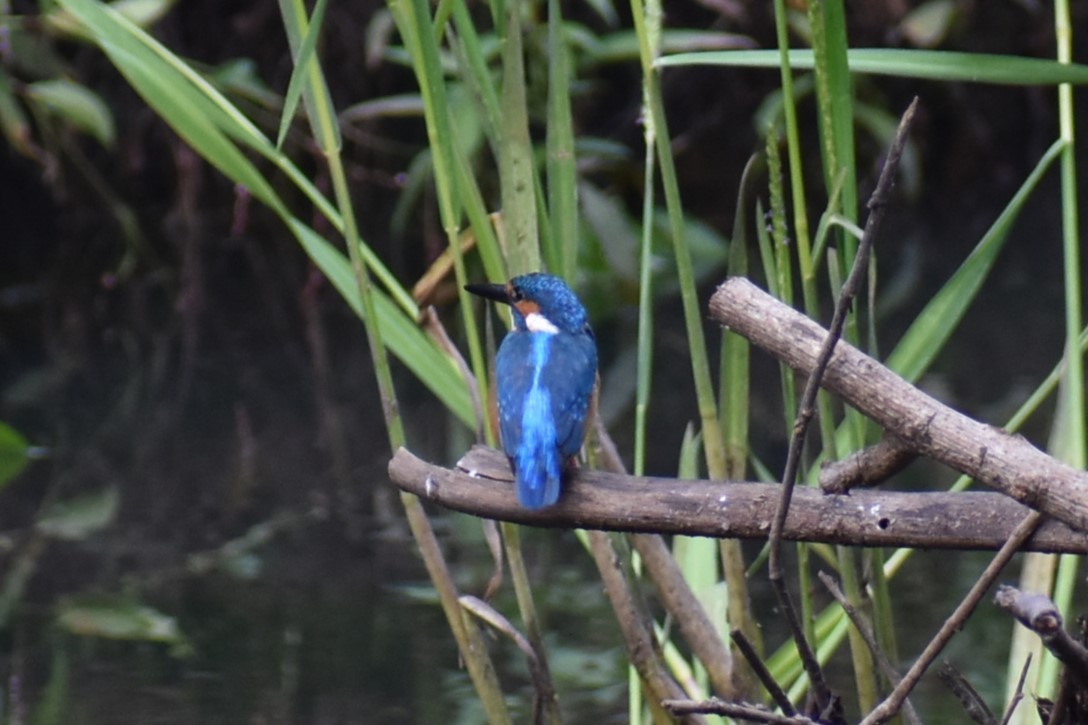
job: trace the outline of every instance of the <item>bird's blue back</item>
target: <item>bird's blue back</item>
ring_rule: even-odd
[[[511,459],[516,475],[516,486],[519,503],[528,508],[535,509],[554,504],[559,497],[562,472],[566,460],[578,453],[584,438],[586,418],[595,381],[597,358],[595,343],[586,325],[580,332],[535,332],[517,328],[504,338],[497,356],[496,373],[501,383],[499,391],[500,433],[504,450]]]

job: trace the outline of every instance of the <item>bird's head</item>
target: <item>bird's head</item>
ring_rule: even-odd
[[[589,330],[586,312],[578,298],[560,277],[543,273],[531,273],[513,278],[507,285],[493,284],[476,284],[466,285],[466,290],[473,294],[508,304],[514,309],[514,328],[524,331],[552,333],[565,332],[578,334]]]

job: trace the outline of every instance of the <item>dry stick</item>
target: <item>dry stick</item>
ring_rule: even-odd
[[[872,629],[830,576],[822,571],[817,574],[820,580],[840,605],[854,626],[860,634],[884,676],[893,687],[901,680],[899,675],[877,642]],[[913,725],[920,725],[921,722],[908,699],[904,704],[904,715],[909,723]]]
[[[736,699],[737,693],[733,680],[733,661],[730,653],[703,606],[693,592],[665,540],[659,534],[636,534],[629,537],[629,541],[641,557],[645,570],[654,584],[665,609],[676,621],[682,635],[694,654],[703,664],[715,694],[726,699]],[[599,445],[599,458],[605,469],[620,474],[626,474],[624,464],[612,439],[598,416],[596,422],[596,434]]]
[[[843,340],[837,346],[823,381],[824,387],[920,452],[1031,508],[1037,509],[1079,530],[1088,532],[1088,472],[1073,468],[1042,451],[1023,438],[965,416],[924,393],[886,367]],[[712,318],[802,373],[813,369],[827,330],[741,277],[727,279],[712,296],[710,308]]]
[[[737,690],[732,680],[733,670],[732,658],[721,637],[702,605],[695,596],[663,538],[656,534],[634,534],[629,537],[631,544],[641,557],[645,572],[654,584],[665,610],[673,617],[684,639],[706,670],[714,692],[721,697],[731,699],[737,696]]]
[[[703,664],[715,693],[720,696],[731,699],[737,695],[733,680],[733,667],[731,655],[710,618],[690,587],[664,539],[658,534],[637,534],[629,537],[630,543],[640,555],[646,571],[654,584],[666,609],[678,624],[681,633],[695,655]],[[599,459],[604,469],[619,474],[627,473],[615,444],[598,416],[595,421]]]
[[[1032,653],[1028,653],[1021,671],[1018,681],[1014,696],[1013,696],[1001,721],[1001,725],[1008,725],[1017,707],[1023,698],[1023,690],[1026,680],[1032,659]]]
[[[830,701],[831,695],[814,652],[806,639],[800,618],[791,600],[780,563],[782,534],[797,478],[806,430],[814,414],[814,403],[826,370],[845,325],[846,317],[853,300],[860,291],[874,238],[882,220],[917,103],[916,97],[904,114],[878,183],[868,204],[870,212],[851,270],[839,296],[831,325],[803,394],[790,443],[779,504],[770,532],[768,569],[770,580],[792,631],[803,664],[813,686],[819,709],[825,710]]]
[[[748,662],[753,672],[778,706],[786,716],[791,717],[796,716],[796,711],[786,692],[781,687],[771,674],[755,649],[741,630],[734,628],[731,632],[731,637],[738,649]]]
[[[685,693],[664,668],[656,641],[634,594],[623,565],[613,547],[608,535],[598,531],[589,531],[590,548],[628,650],[629,659],[638,672],[640,677],[657,702],[683,698]],[[690,713],[684,718],[684,722],[703,723],[706,719]]]
[[[957,697],[967,716],[980,725],[997,725],[997,720],[983,699],[966,678],[953,666],[946,659],[937,670],[937,676],[946,687]]]
[[[1064,629],[1062,616],[1058,608],[1049,597],[1037,592],[1024,592],[1012,586],[1000,586],[993,601],[1002,609],[1010,613],[1025,627],[1037,634],[1050,652],[1065,665],[1067,671],[1077,678],[1080,687],[1088,690],[1088,649]]]
[[[778,715],[767,710],[760,706],[726,702],[716,698],[704,701],[678,700],[666,700],[662,704],[668,711],[674,714],[699,713],[714,714],[737,718],[747,722],[767,723],[773,725],[820,725],[817,721],[801,715],[788,716]]]
[[[449,358],[455,364],[469,394],[476,423],[476,440],[484,440],[484,418],[485,412],[483,403],[480,398],[479,391],[473,372],[458,347],[451,339],[446,329],[433,306],[427,306],[420,314],[419,322],[420,326]],[[487,317],[488,325],[490,326],[490,317]]]
[[[528,638],[515,628],[507,618],[481,599],[470,595],[462,595],[459,600],[464,609],[511,639],[525,656],[535,692],[533,707],[534,715],[533,722],[543,722],[543,716],[546,703],[555,703],[558,699],[546,664]]]
[[[434,504],[480,517],[550,528],[573,528],[745,539],[765,541],[782,486],[775,484],[626,476],[585,469],[572,476],[558,505],[531,511],[517,504],[508,458],[497,450],[477,445],[451,469],[426,462],[400,448],[387,468],[391,479],[397,486]],[[797,487],[783,534],[787,540],[845,545],[999,551],[1029,509],[1000,493],[985,491],[923,493],[859,489],[846,496],[826,496],[814,487]],[[1088,536],[1061,522],[1047,518],[1023,549],[1051,553],[1088,553]],[[1012,467],[1010,476],[1030,472]]]
[[[906,442],[894,435],[888,435],[875,444],[855,452],[840,460],[825,462],[819,473],[819,482],[821,490],[827,494],[843,494],[849,492],[852,488],[878,485],[897,473],[918,457],[918,453]]]
[[[1031,512],[1023,521],[1006,544],[995,556],[957,607],[890,695],[864,718],[861,725],[874,725],[885,722],[897,713],[908,695],[930,665],[947,643],[963,626],[988,589],[1000,574],[1003,568],[1044,518],[1039,512]]]

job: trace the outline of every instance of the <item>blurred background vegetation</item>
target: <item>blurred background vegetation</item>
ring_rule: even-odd
[[[8,722],[478,722],[483,716],[385,470],[392,437],[380,404],[372,356],[347,256],[331,257],[300,225],[339,248],[350,224],[387,271],[370,270],[391,300],[379,315],[433,303],[466,356],[479,339],[461,318],[452,266],[476,281],[519,264],[491,257],[478,220],[473,220],[480,256],[466,244],[464,261],[441,263],[452,240],[440,178],[436,186],[417,47],[402,38],[410,3],[322,3],[316,54],[335,116],[335,134],[321,136],[320,83],[293,79],[308,36],[289,3],[127,1],[113,4],[125,22],[148,31],[249,121],[218,120],[220,135],[240,145],[267,188],[238,182],[248,167],[185,134],[186,109],[206,109],[166,86],[154,111],[148,104],[148,77],[117,71],[132,51],[86,20],[90,3],[0,2],[0,221],[0,554],[0,674],[6,683],[2,714]],[[560,205],[538,185],[543,258],[570,275],[588,304],[602,350],[602,416],[628,465],[657,475],[705,475],[685,428],[699,420],[676,263],[661,186],[646,185],[644,79],[630,6],[600,1],[562,4],[569,58],[569,121],[557,121],[547,3],[521,4],[525,122],[537,173],[543,177],[556,124],[569,125],[579,210],[570,217],[547,217]],[[922,101],[894,205],[877,249],[875,305],[867,310],[877,353],[889,351],[984,236],[1059,136],[1059,106],[1053,80],[987,84],[900,76],[853,76],[857,199],[870,192],[898,115],[916,94]],[[1075,215],[1053,169],[1031,190],[987,279],[921,379],[923,387],[975,417],[1001,425],[1059,361],[1067,335],[1062,220]],[[777,69],[678,64],[658,75],[699,303],[723,276],[736,229],[748,234],[753,277],[774,278],[758,264],[754,198],[772,209],[766,175],[742,191],[742,170],[782,121],[781,77]],[[564,716],[569,722],[628,721],[626,658],[591,562],[574,536],[524,530],[525,555]],[[847,3],[849,46],[947,50],[1055,59],[1055,8],[1032,0]],[[448,116],[486,213],[502,208],[502,148],[477,79],[463,71],[474,50],[459,24],[463,47],[441,46]],[[775,4],[706,0],[666,4],[662,49],[666,54],[777,47]],[[408,446],[426,459],[451,462],[473,442],[467,396],[421,370],[395,362],[392,372]],[[895,592],[896,627],[903,657],[914,654],[971,582],[985,555],[912,557]],[[787,443],[782,380],[774,365],[753,365],[749,412],[751,461],[778,476]],[[950,651],[999,710],[1011,626],[1001,617],[978,617]],[[798,69],[794,76],[799,148],[813,231],[836,183],[823,175],[814,76]],[[474,520],[435,511],[432,521],[461,590],[479,594],[492,571],[486,544]],[[640,293],[652,278],[654,385],[644,459],[635,464]],[[492,651],[515,721],[525,721],[531,692],[518,651],[498,641]],[[510,10],[495,2],[467,6],[484,70],[508,66],[493,21]],[[812,17],[801,2],[777,5],[792,47],[810,46]],[[927,681],[919,696],[927,722],[961,722],[949,695]],[[946,488],[955,476],[921,462],[901,476],[903,487]],[[1078,54],[1088,40],[1088,1],[1067,4]],[[1023,430],[1045,447],[1054,418],[1053,402]],[[833,660],[836,689],[854,691],[846,649]],[[780,621],[757,615],[771,651],[783,640]],[[750,586],[759,613],[774,602],[759,573]],[[406,292],[436,264],[447,272],[411,299]],[[793,238],[795,200],[773,216]],[[389,343],[434,354],[423,335]],[[517,607],[507,585],[495,606],[514,618]],[[643,227],[650,229],[648,265],[639,259]],[[437,11],[459,21],[460,3],[441,3]],[[1084,117],[1085,95],[1077,92],[1068,113]],[[717,365],[717,332],[708,327],[712,362]],[[749,222],[737,228],[738,197]],[[644,213],[647,187],[659,196]]]

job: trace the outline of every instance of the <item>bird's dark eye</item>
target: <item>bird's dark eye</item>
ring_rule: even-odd
[[[512,302],[516,303],[524,300],[524,295],[522,291],[515,287],[511,287],[510,298]]]

